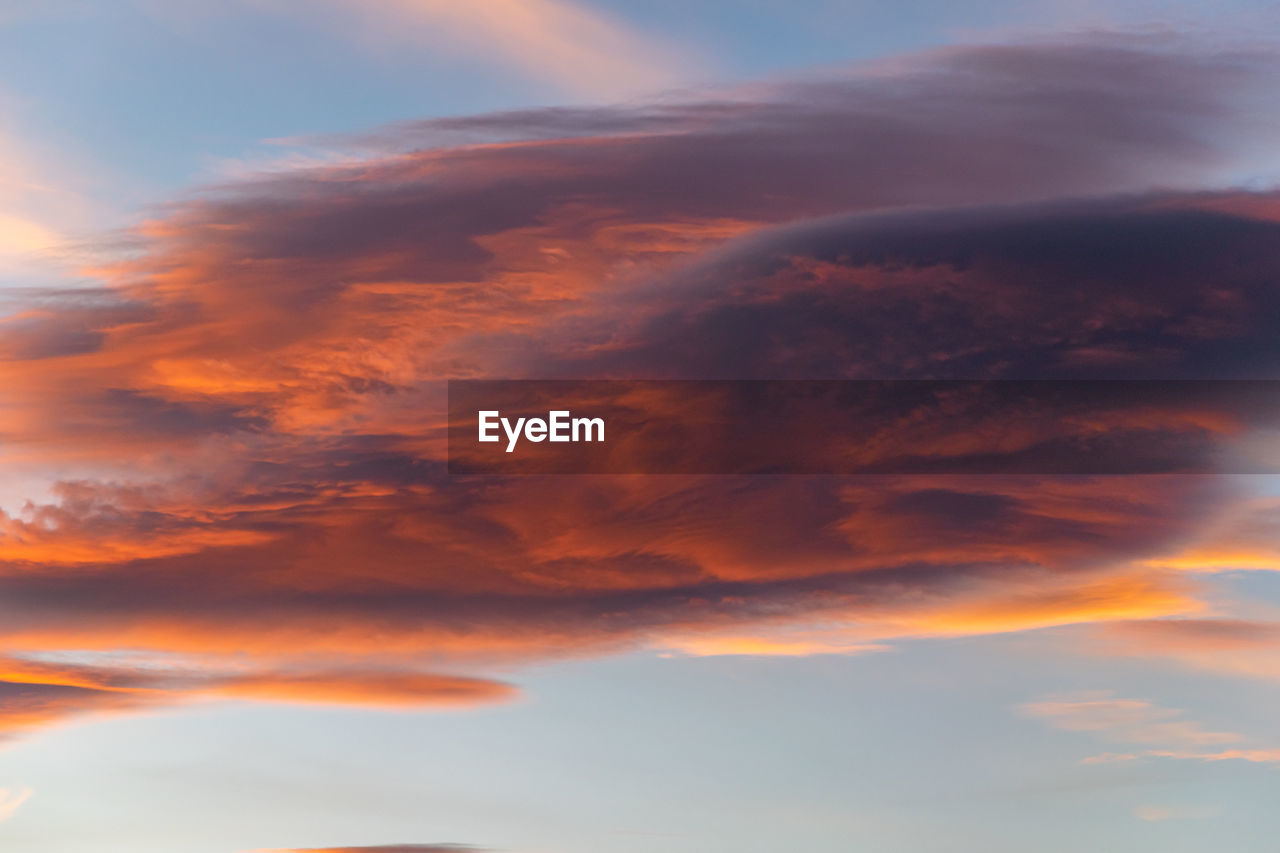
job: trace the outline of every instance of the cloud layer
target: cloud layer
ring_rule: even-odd
[[[1206,615],[1195,575],[1181,570],[1195,527],[1241,506],[1232,484],[1211,477],[585,478],[570,480],[448,478],[444,469],[444,378],[490,376],[816,378],[1277,378],[1279,200],[1267,194],[1195,191],[1236,166],[1249,123],[1242,104],[1273,71],[1257,55],[1114,37],[1088,42],[963,48],[819,80],[771,85],[689,104],[528,112],[408,125],[351,144],[368,151],[359,162],[264,175],[177,202],[137,229],[131,256],[99,271],[103,289],[42,296],[3,321],[0,358],[0,462],[14,479],[58,471],[52,494],[0,518],[0,640],[7,651],[0,706],[10,732],[92,711],[126,711],[215,698],[413,707],[502,700],[512,690],[491,675],[530,661],[646,647],[689,652],[869,650],[900,637],[934,637]]]

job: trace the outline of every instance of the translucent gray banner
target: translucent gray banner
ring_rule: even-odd
[[[449,473],[460,474],[1039,474],[1280,473],[1280,380],[966,381],[936,380],[774,381],[456,380],[449,382]]]

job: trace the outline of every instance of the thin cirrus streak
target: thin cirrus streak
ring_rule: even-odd
[[[1248,745],[1245,735],[1207,729],[1195,721],[1185,719],[1182,710],[1161,707],[1145,700],[1115,697],[1106,693],[1048,698],[1019,706],[1018,711],[1023,715],[1039,719],[1056,728],[1091,735],[1115,743],[1145,747],[1135,752],[1108,752],[1084,758],[1081,763],[1091,765],[1138,761],[1146,759],[1198,761],[1205,762],[1236,761],[1263,764],[1280,763],[1280,748]]]
[[[4,285],[25,275],[48,271],[58,265],[56,253],[68,243],[67,232],[88,225],[89,203],[73,188],[84,180],[80,175],[68,176],[69,167],[64,163],[51,163],[49,156],[38,156],[29,145],[20,144],[20,136],[7,126],[0,129],[0,276]],[[9,94],[0,89],[0,101],[9,102]]]
[[[315,848],[295,848],[252,851],[254,853],[484,853],[483,849],[474,846],[453,844],[394,844],[387,845]]]
[[[363,706],[382,708],[447,707],[508,700],[513,690],[500,682],[406,671],[341,670],[307,671],[296,668],[284,672],[228,666],[225,670],[183,667],[180,662],[166,666],[150,660],[144,665],[121,663],[82,663],[14,658],[0,661],[0,702],[5,712],[0,722],[0,739],[79,715],[141,711],[203,699],[219,699]]]
[[[596,99],[621,98],[675,87],[698,68],[690,52],[646,34],[577,0],[479,0],[461,3],[448,0],[323,0],[323,4],[307,4],[308,16],[327,7],[342,30],[384,52],[389,47],[429,48],[505,65],[566,95]],[[253,4],[292,15],[300,9],[299,4],[276,0],[247,0]]]
[[[1213,563],[1212,545],[1186,552],[1189,529],[1211,532],[1252,500],[1223,477],[967,476],[751,478],[450,478],[445,471],[444,379],[453,377],[748,378],[1276,378],[1280,228],[1270,194],[1195,191],[1233,163],[1246,121],[1237,104],[1275,73],[1259,56],[1115,37],[1095,41],[965,48],[919,58],[896,69],[765,87],[734,99],[677,106],[536,111],[389,129],[397,145],[445,133],[474,140],[248,179],[178,203],[137,229],[143,251],[100,270],[102,290],[46,296],[5,320],[0,363],[0,464],[13,471],[65,470],[53,496],[0,519],[0,638],[8,652],[0,706],[20,730],[94,712],[130,712],[218,698],[409,707],[501,701],[513,691],[486,674],[535,661],[647,648],[686,654],[871,652],[899,639],[1217,618],[1188,559]],[[1231,557],[1246,564],[1275,558],[1258,547]]]
[[[18,811],[31,797],[33,793],[30,789],[0,789],[0,822],[7,820],[15,815]]]

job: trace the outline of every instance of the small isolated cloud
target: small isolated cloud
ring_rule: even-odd
[[[7,820],[13,816],[23,804],[29,800],[33,792],[29,789],[7,789],[0,789],[0,822]]]
[[[260,702],[351,706],[391,710],[463,707],[511,700],[516,691],[508,685],[492,680],[436,674],[413,669],[397,671],[313,670],[297,667],[276,668],[246,667],[242,661],[224,661],[221,668],[206,660],[200,667],[167,665],[156,660],[115,664],[51,663],[17,657],[0,659],[0,741],[28,729],[56,724],[76,717],[156,709],[194,701],[249,700]]]
[[[1210,819],[1220,816],[1224,810],[1219,806],[1175,805],[1171,806],[1155,805],[1142,805],[1134,809],[1134,815],[1137,819],[1148,822],[1160,822],[1182,820]]]
[[[1179,719],[1184,715],[1181,710],[1165,708],[1146,701],[1111,697],[1102,694],[1083,698],[1052,699],[1024,704],[1019,708],[1023,714],[1040,719],[1052,726],[1067,731],[1090,732],[1116,742],[1140,744],[1179,744],[1196,746],[1239,742],[1244,738],[1236,733],[1209,731],[1196,722]]]
[[[1207,729],[1199,722],[1183,719],[1183,710],[1162,707],[1144,700],[1117,698],[1107,692],[1069,697],[1054,697],[1017,706],[1019,712],[1061,730],[1086,733],[1103,740],[1149,748],[1120,752],[1107,752],[1082,759],[1082,764],[1124,763],[1150,758],[1207,762],[1236,761],[1267,764],[1280,763],[1280,748],[1252,747],[1242,743],[1248,739],[1244,735]],[[1243,744],[1237,747],[1214,749],[1210,747],[1226,744]]]

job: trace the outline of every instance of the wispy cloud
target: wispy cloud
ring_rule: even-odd
[[[0,285],[11,287],[58,281],[75,270],[77,246],[95,226],[99,228],[107,221],[107,205],[95,195],[94,186],[102,181],[101,169],[86,162],[92,155],[71,152],[42,139],[27,103],[15,93],[0,88]]]
[[[1106,764],[1136,761],[1143,758],[1152,758],[1211,763],[1227,761],[1237,761],[1260,764],[1273,764],[1280,763],[1280,748],[1259,748],[1257,749],[1230,749],[1215,751],[1177,750],[1148,750],[1137,753],[1118,753],[1108,752],[1082,759],[1081,764]]]
[[[317,848],[278,848],[254,851],[251,853],[486,853],[482,848],[467,845],[451,844],[394,844],[390,845],[356,846]]]
[[[1205,730],[1199,723],[1181,719],[1183,711],[1161,707],[1147,701],[1114,697],[1107,695],[1042,700],[1022,705],[1019,709],[1023,714],[1040,719],[1053,726],[1064,730],[1094,733],[1107,739],[1126,743],[1197,746],[1239,742],[1245,738],[1235,733]]]
[[[1090,647],[1107,655],[1127,655],[1171,662],[1207,673],[1270,680],[1280,679],[1280,621],[1270,618],[1250,618],[1229,615],[1230,609],[1224,606],[1218,615],[1205,618],[1185,618],[1120,621],[1096,629]],[[1230,559],[1254,564],[1270,559],[1274,549],[1273,543],[1260,543],[1255,556],[1249,556],[1247,539],[1231,543],[1223,553],[1234,555]]]
[[[1219,745],[1243,743],[1248,739],[1242,734],[1208,729],[1198,722],[1186,719],[1182,710],[1163,707],[1144,700],[1115,697],[1107,692],[1085,695],[1054,697],[1018,706],[1019,712],[1061,730],[1085,733],[1104,740],[1147,748],[1123,752],[1107,752],[1082,759],[1083,764],[1106,764],[1128,762],[1149,758],[1205,762],[1240,761],[1255,763],[1280,763],[1280,748],[1242,746],[1218,749],[1212,748]]]
[[[398,670],[385,667],[378,671],[335,668],[323,670],[301,664],[249,665],[231,656],[194,662],[142,655],[128,662],[86,662],[64,654],[55,661],[17,657],[0,660],[0,740],[33,728],[57,724],[81,716],[152,710],[198,701],[248,701],[412,710],[465,707],[509,700],[516,694],[510,686],[496,681],[430,673],[405,661]]]
[[[398,47],[430,51],[461,60],[494,62],[526,78],[547,83],[563,94],[611,99],[647,93],[686,83],[700,65],[691,50],[642,31],[579,0],[377,0],[321,0],[345,30],[382,51]],[[246,0],[291,15],[306,7],[313,17],[315,4],[300,4],[284,0]]]
[[[72,194],[51,184],[45,170],[11,133],[0,127],[0,274],[29,270],[66,239],[61,231],[83,221],[80,210],[81,202]]]
[[[1134,809],[1134,815],[1137,819],[1147,822],[1164,822],[1169,821],[1209,819],[1221,816],[1224,811],[1221,807],[1215,806],[1185,805],[1142,805]]]
[[[33,793],[30,789],[0,789],[0,822],[8,820],[29,800]]]

